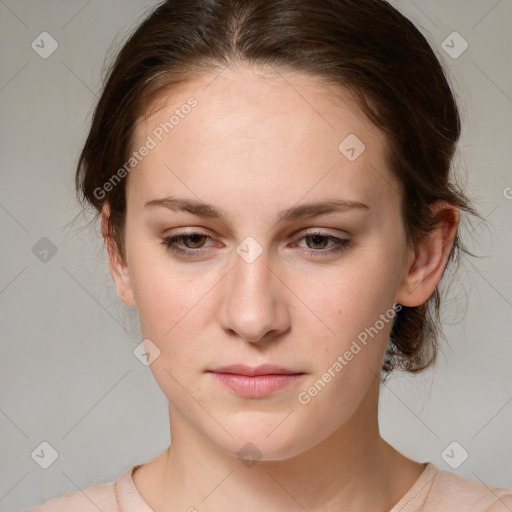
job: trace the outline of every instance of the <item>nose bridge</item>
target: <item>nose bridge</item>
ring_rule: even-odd
[[[250,254],[249,260],[238,254],[234,259],[234,268],[232,274],[234,288],[231,290],[232,294],[238,294],[240,299],[246,298],[252,301],[262,295],[271,287],[270,281],[275,278],[269,267],[269,256],[267,251],[263,251],[258,255]],[[267,300],[271,298],[269,293],[266,293]]]
[[[253,253],[249,259],[237,254],[234,258],[234,268],[232,273],[229,293],[233,303],[232,308],[237,304],[243,307],[245,317],[248,319],[252,316],[260,316],[264,314],[266,309],[270,309],[274,300],[272,280],[276,278],[269,268],[269,256],[267,251],[263,251],[255,257]]]
[[[255,246],[245,246],[243,242],[237,249],[237,253],[233,255],[233,268],[226,278],[224,286],[220,320],[223,328],[248,341],[258,341],[266,337],[271,330],[275,334],[287,328],[287,317],[286,308],[278,286],[279,281],[271,268],[271,262],[268,252],[262,249],[258,251]]]

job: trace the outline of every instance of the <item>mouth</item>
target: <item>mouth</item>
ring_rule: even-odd
[[[256,367],[252,367],[244,365],[232,365],[220,367],[213,370],[208,370],[207,373],[213,374],[217,381],[230,389],[239,395],[249,398],[262,398],[272,394],[298,381],[305,373],[275,365],[266,364]]]
[[[305,373],[287,368],[278,365],[266,364],[255,367],[239,364],[232,365],[223,366],[213,370],[207,370],[210,372],[220,374],[228,374],[241,375],[253,377],[253,376],[276,375],[300,375]]]

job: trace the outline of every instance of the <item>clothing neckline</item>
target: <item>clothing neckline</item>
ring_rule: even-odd
[[[121,512],[154,512],[143,499],[135,485],[133,478],[133,472],[144,464],[137,464],[129,467],[119,475],[115,482],[115,488],[116,498]]]
[[[154,512],[144,500],[135,485],[133,478],[133,472],[144,464],[137,464],[129,467],[119,475],[115,482],[115,489],[116,497],[120,507],[121,512]],[[400,500],[389,512],[406,512],[408,506],[415,505],[418,499],[425,494],[425,488],[428,487],[427,497],[432,487],[434,479],[440,470],[431,462],[423,462],[424,470],[418,478],[406,493]]]
[[[389,512],[405,512],[409,510],[415,510],[416,505],[423,505],[427,500],[432,488],[435,478],[439,473],[439,469],[431,462],[427,461],[422,463],[425,469],[401,499]]]

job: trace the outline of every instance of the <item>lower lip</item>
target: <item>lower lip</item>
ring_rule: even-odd
[[[220,382],[234,391],[239,394],[249,398],[259,398],[267,396],[290,385],[298,380],[304,374],[286,374],[278,375],[276,374],[270,375],[251,376],[225,373],[213,373]]]

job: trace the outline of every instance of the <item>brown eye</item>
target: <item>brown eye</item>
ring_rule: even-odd
[[[191,232],[192,233],[185,233],[165,238],[162,243],[171,251],[175,253],[194,257],[202,253],[201,249],[205,246],[206,241],[211,240],[211,237],[207,234]]]
[[[189,240],[191,241],[190,245],[188,244],[184,244],[189,248],[193,249],[196,248],[201,248],[203,244],[204,246],[204,241],[208,238],[206,235],[196,234],[193,234],[189,235],[182,235],[178,238],[180,238],[184,241]],[[201,238],[203,241],[203,243],[201,243]]]
[[[302,236],[297,240],[305,240],[306,244],[306,247],[299,245],[299,247],[303,247],[307,255],[316,256],[329,256],[344,250],[350,246],[351,241],[347,239],[342,239],[328,234],[320,233],[310,233]]]
[[[320,247],[312,247],[308,244],[307,243],[308,247],[316,249],[324,249],[327,242],[328,244],[329,240],[329,237],[323,235],[317,234],[313,234],[315,235],[310,235],[303,237],[307,240],[311,240],[313,245],[320,245]],[[324,243],[321,242],[323,241]]]

